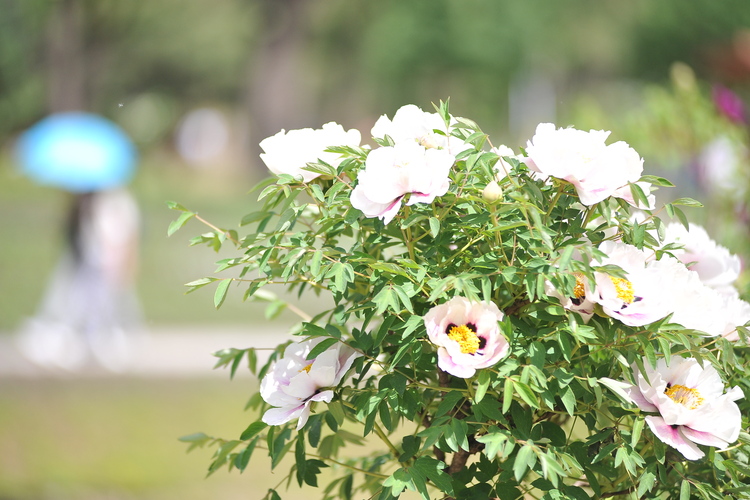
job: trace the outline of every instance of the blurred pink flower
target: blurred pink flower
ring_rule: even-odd
[[[478,369],[493,366],[508,353],[509,345],[499,328],[498,322],[505,316],[494,303],[472,302],[462,297],[454,297],[445,303],[434,307],[424,316],[424,321],[430,341],[438,347],[438,366],[443,370],[457,377],[466,378],[472,377]]]
[[[712,99],[719,112],[733,122],[743,124],[747,123],[744,105],[739,96],[729,89],[721,85],[714,85],[712,89]]]

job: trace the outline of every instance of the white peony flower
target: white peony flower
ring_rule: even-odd
[[[275,362],[261,382],[260,392],[264,401],[275,408],[267,410],[261,420],[270,425],[280,425],[298,417],[297,430],[301,429],[309,419],[311,402],[330,402],[334,394],[330,388],[335,386],[339,383],[354,361],[360,354],[342,343],[335,344],[311,360],[305,359],[311,350],[323,340],[323,338],[316,338],[291,344],[285,349],[283,357]]]
[[[343,146],[359,147],[361,140],[361,133],[355,129],[347,131],[339,124],[331,122],[316,130],[309,128],[286,131],[282,130],[275,135],[267,138],[260,142],[260,146],[265,152],[259,155],[270,171],[277,175],[284,174],[289,174],[296,177],[301,176],[304,182],[309,182],[321,174],[303,169],[306,165],[321,160],[335,168],[341,163],[340,154],[325,152],[326,147]]]
[[[679,324],[686,328],[701,331],[711,336],[723,335],[728,327],[725,309],[725,302],[718,292],[702,283],[697,273],[689,271],[671,292],[673,300],[673,314],[670,321]],[[738,325],[734,325],[731,329],[733,329]]]
[[[740,411],[735,401],[744,397],[742,390],[737,386],[724,393],[724,384],[714,367],[710,365],[704,367],[694,358],[685,359],[674,355],[667,366],[666,360],[661,359],[654,370],[644,361],[646,376],[640,372],[636,365],[632,366],[636,383],[627,392],[631,399],[641,410],[659,414],[646,417],[646,421],[654,434],[665,443],[679,451],[687,460],[696,460],[705,456],[697,444],[725,448],[738,438],[742,420]]]
[[[443,196],[449,189],[449,172],[456,158],[444,149],[428,149],[414,142],[399,143],[392,147],[381,147],[370,152],[365,163],[365,168],[359,173],[357,185],[352,192],[350,199],[352,206],[362,211],[366,217],[379,217],[387,225],[400,210],[401,202],[405,195],[410,195],[407,205],[418,203],[430,203],[438,196]]]
[[[678,250],[673,250],[672,253],[691,270],[696,272],[703,283],[722,292],[732,295],[736,293],[732,285],[738,279],[742,267],[740,259],[737,255],[731,254],[728,249],[718,244],[710,238],[704,227],[690,223],[688,231],[681,223],[671,223],[666,226],[665,233],[665,243],[677,243],[685,248]]]
[[[604,144],[610,132],[593,130],[586,132],[572,128],[558,129],[551,123],[538,124],[535,135],[527,144],[526,152],[528,156],[526,163],[529,168],[540,173],[544,176],[551,176],[568,181],[575,186],[581,203],[590,206],[612,196],[620,189],[639,180],[643,169],[643,161],[635,150],[622,141],[608,145]],[[617,194],[623,197],[628,195],[623,191]]]
[[[403,106],[396,111],[392,120],[383,114],[377,121],[371,131],[373,137],[383,139],[386,135],[391,137],[395,144],[414,142],[426,148],[445,149],[455,155],[473,146],[456,137],[452,137],[441,116],[437,113],[427,113],[415,105],[411,104]],[[452,118],[451,126],[457,125],[456,121]],[[443,134],[434,132],[439,129]]]
[[[509,344],[501,332],[498,323],[504,318],[503,314],[494,303],[474,303],[463,297],[455,297],[447,302],[431,308],[423,318],[430,341],[438,346],[438,366],[443,370],[457,377],[468,378],[473,376],[477,369],[493,366],[508,353]]]

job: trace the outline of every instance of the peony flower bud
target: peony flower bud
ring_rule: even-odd
[[[482,192],[482,196],[485,201],[489,203],[494,203],[502,197],[503,191],[501,187],[497,182],[493,180],[484,188]]]

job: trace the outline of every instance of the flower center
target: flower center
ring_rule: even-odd
[[[689,409],[696,409],[704,403],[704,399],[696,389],[689,388],[685,386],[677,384],[672,386],[668,385],[664,392],[667,396],[677,403],[681,404]]]
[[[456,341],[459,345],[462,353],[467,353],[474,354],[480,347],[480,339],[472,329],[466,325],[452,326],[448,332],[448,337],[452,340]]]
[[[617,297],[624,302],[628,304],[632,303],[635,299],[633,287],[631,282],[625,279],[621,278],[614,277],[610,277],[611,280],[615,287],[617,293]]]
[[[585,296],[584,275],[577,271],[574,275],[576,282],[573,290],[575,298],[580,299]]]
[[[310,363],[304,367],[303,368],[298,371],[300,372],[304,371],[308,373],[309,373],[311,369],[313,363]]]

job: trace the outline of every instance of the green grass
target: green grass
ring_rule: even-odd
[[[269,462],[254,458],[251,468],[243,474],[221,470],[206,479],[212,451],[197,448],[188,454],[186,445],[176,440],[180,436],[199,431],[226,438],[236,438],[256,416],[242,411],[246,400],[257,384],[250,379],[242,378],[231,382],[223,378],[206,380],[103,379],[3,381],[0,385],[0,498],[21,500],[34,499],[91,499],[100,498],[154,500],[230,499],[237,498],[257,499],[282,478],[289,466],[279,465],[279,473],[272,473]],[[284,499],[303,498],[293,489]]]

